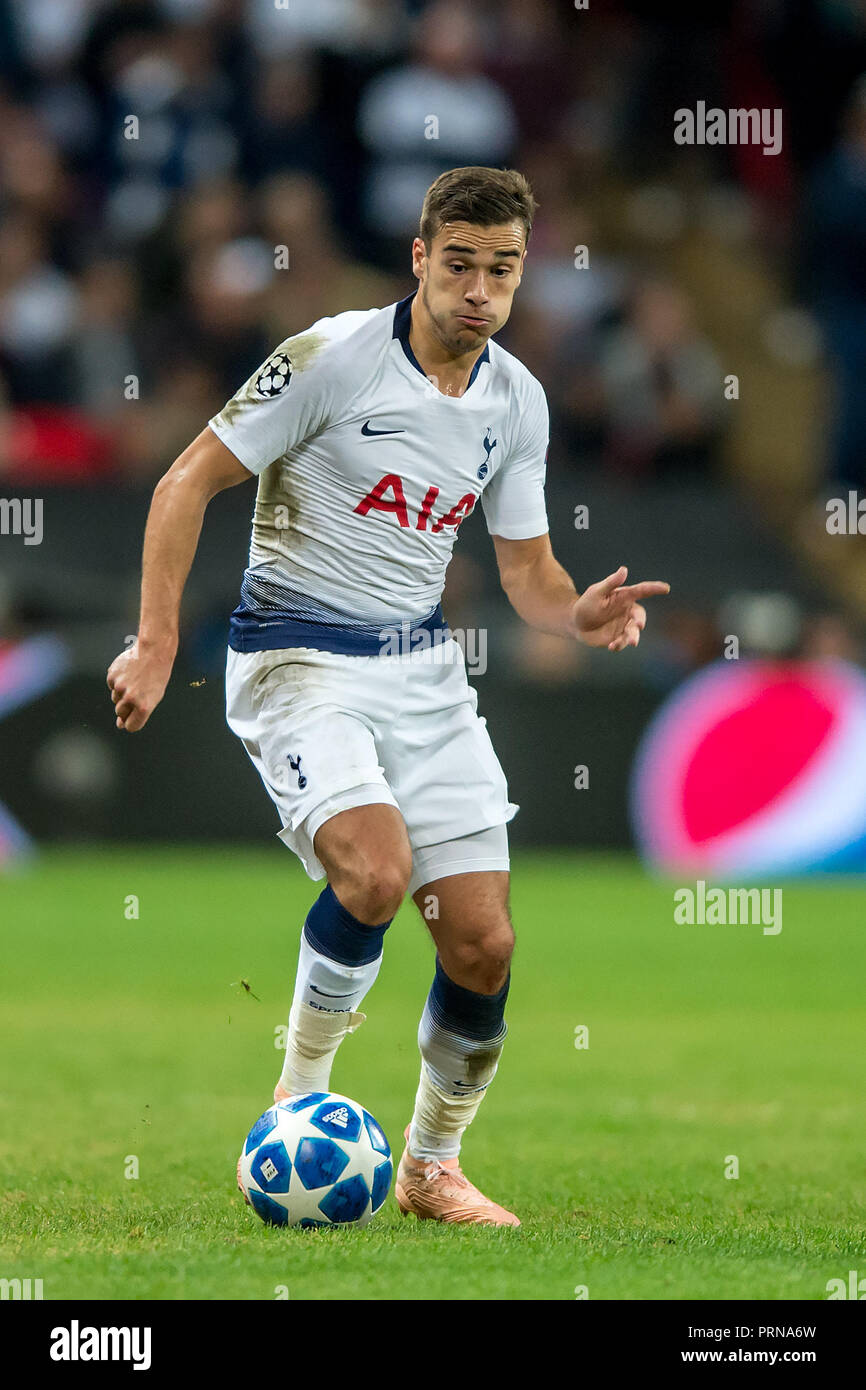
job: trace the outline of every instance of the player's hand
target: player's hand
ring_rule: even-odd
[[[117,728],[132,732],[140,731],[163,697],[172,670],[173,656],[159,652],[140,652],[138,641],[116,657],[107,671],[107,682],[115,708]]]
[[[609,651],[617,652],[628,646],[637,646],[646,623],[646,611],[640,600],[651,596],[668,594],[670,590],[669,584],[662,581],[647,581],[628,586],[624,584],[629,571],[622,565],[617,571],[601,581],[588,587],[574,604],[573,615],[576,636],[586,644],[593,647],[607,647]]]

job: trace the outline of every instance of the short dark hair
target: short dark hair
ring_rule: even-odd
[[[434,237],[446,223],[458,221],[488,227],[520,220],[524,226],[528,242],[537,205],[528,181],[519,171],[481,166],[468,166],[447,171],[439,176],[426,191],[420,221],[420,236],[429,250]]]

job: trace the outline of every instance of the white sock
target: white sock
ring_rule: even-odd
[[[356,1010],[375,981],[381,964],[381,953],[374,961],[358,966],[346,966],[314,950],[302,932],[294,995],[290,1013],[285,1057],[279,1084],[292,1095],[312,1090],[329,1091],[332,1064],[340,1043],[347,1033],[354,1032],[367,1017]]]
[[[408,1143],[410,1155],[420,1160],[449,1159],[459,1155],[462,1135],[475,1116],[497,1069],[507,1030],[503,1027],[499,1037],[490,1041],[474,1041],[444,1030],[435,1023],[428,1008],[424,1012],[419,1029],[419,1044],[422,1054],[421,1071]]]

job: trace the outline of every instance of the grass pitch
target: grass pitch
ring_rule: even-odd
[[[273,850],[49,852],[28,871],[0,882],[2,1086],[0,1098],[0,1277],[42,1278],[45,1299],[323,1299],[573,1299],[585,1287],[590,1299],[824,1299],[828,1280],[866,1269],[863,1000],[866,947],[863,888],[839,882],[785,885],[783,931],[766,937],[759,926],[683,926],[674,924],[672,885],[650,880],[629,857],[522,855],[515,859],[512,902],[518,936],[503,1063],[462,1150],[468,1176],[523,1218],[520,1231],[445,1227],[401,1217],[392,1196],[367,1230],[292,1231],[266,1229],[235,1191],[234,1167],[244,1134],[269,1101],[281,1061],[276,1030],[286,1022],[300,925],[316,890],[282,848]],[[398,1158],[417,1083],[416,1025],[432,973],[433,947],[411,902],[388,932],[381,976],[364,1006],[369,1020],[341,1048],[332,1077],[334,1088],[359,1099],[381,1121]]]

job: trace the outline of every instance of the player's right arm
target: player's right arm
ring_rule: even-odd
[[[349,337],[356,328],[380,312],[374,309],[317,321],[309,330],[283,341],[180,456],[157,485],[148,518],[144,544],[140,623],[136,642],[112,662],[107,678],[114,702],[117,727],[132,732],[140,730],[164,695],[177,649],[181,595],[194,557],[206,506],[215,493],[261,474],[269,465],[328,425],[336,399],[344,399],[348,391],[346,361],[328,367],[328,345]]]
[[[209,427],[205,428],[172,465],[156,486],[149,512],[143,549],[140,621],[136,641],[113,660],[106,677],[114,704],[117,728],[132,732],[141,730],[165,693],[177,650],[181,597],[194,557],[207,504],[216,493],[251,479],[252,475]]]

